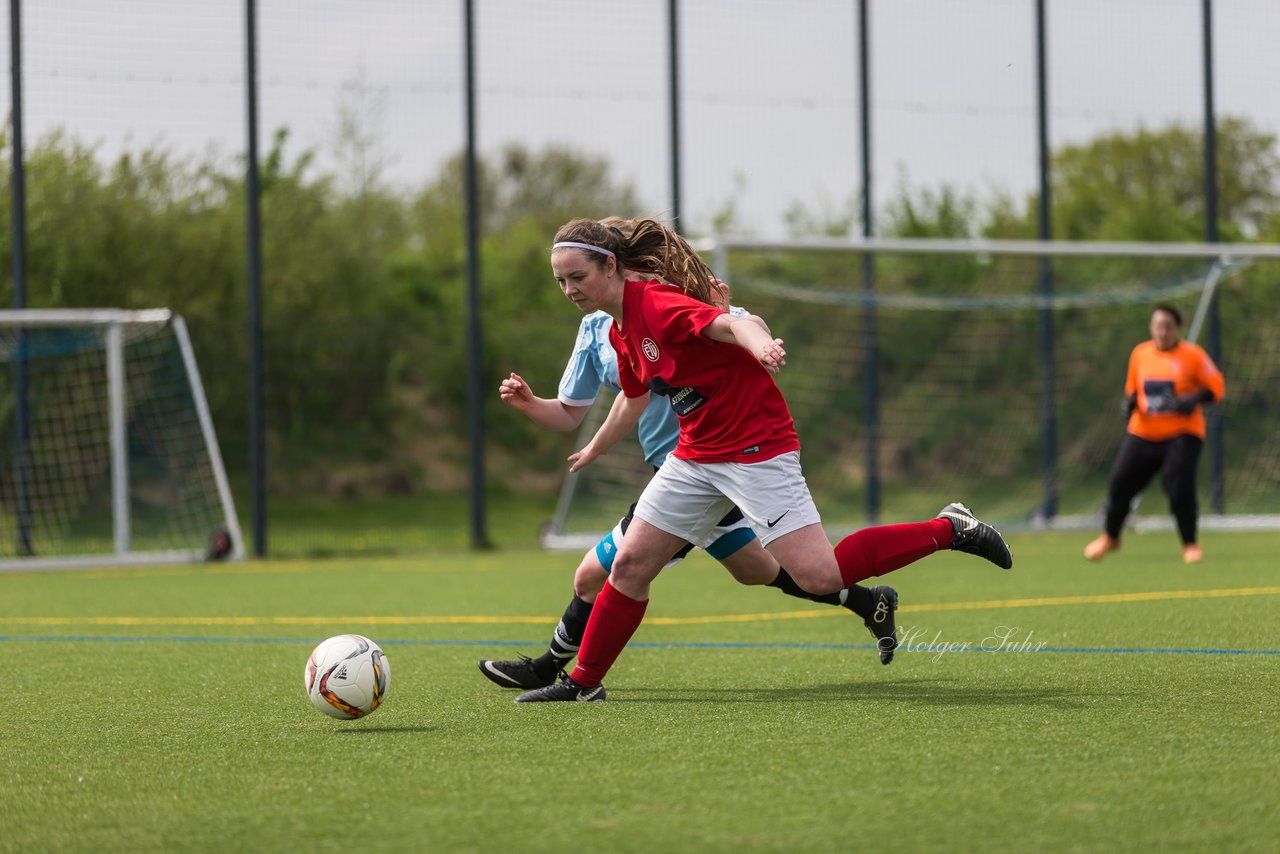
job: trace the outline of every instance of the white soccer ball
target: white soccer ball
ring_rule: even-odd
[[[375,711],[386,696],[390,681],[389,661],[377,644],[365,637],[354,634],[344,634],[327,639],[318,645],[311,654],[306,665],[304,676],[306,691],[313,705],[322,712],[335,718],[350,719],[362,717]]]

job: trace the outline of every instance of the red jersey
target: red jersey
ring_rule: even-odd
[[[618,356],[620,387],[628,397],[639,397],[649,391],[668,397],[679,421],[680,438],[673,456],[700,463],[757,463],[800,448],[798,438],[787,404],[768,370],[743,347],[706,338],[702,332],[725,311],[694,299],[676,287],[655,281],[625,283],[622,316],[613,323],[609,338]]]

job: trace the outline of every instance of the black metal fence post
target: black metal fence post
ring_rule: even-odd
[[[260,187],[258,165],[257,38],[255,0],[246,0],[246,93],[247,127],[246,182],[245,195],[246,215],[247,311],[248,316],[250,387],[250,455],[253,525],[253,554],[259,558],[267,556],[265,407],[263,326],[262,320]]]
[[[878,333],[876,309],[871,299],[875,291],[875,261],[872,253],[863,251],[861,260],[862,290],[866,298],[862,311],[863,345],[865,459],[866,475],[866,513],[869,524],[878,524],[881,510],[881,485],[878,461]],[[861,151],[862,211],[862,232],[865,239],[874,235],[871,147],[869,0],[858,0],[859,33],[859,100]]]
[[[1039,291],[1043,302],[1040,312],[1040,351],[1042,382],[1042,467],[1043,495],[1041,511],[1044,520],[1051,520],[1058,512],[1056,420],[1054,319],[1051,304],[1054,289],[1052,263],[1049,257],[1041,256],[1039,260]],[[1046,0],[1035,0],[1036,14],[1037,123],[1039,174],[1038,236],[1042,240],[1052,240],[1051,213],[1050,152],[1048,125],[1047,47],[1046,28]]]
[[[681,157],[680,104],[678,0],[668,0],[669,99],[670,126],[672,226],[678,232],[683,230],[683,223],[681,205]]]
[[[20,310],[26,308],[26,243],[25,166],[23,142],[22,62],[21,0],[10,0],[11,96],[12,100],[11,223],[13,290],[13,307]],[[30,429],[28,365],[25,358],[25,333],[20,329],[17,336],[16,357],[13,364],[15,403],[15,450],[14,463],[16,550],[20,556],[34,555],[27,455]]]
[[[1214,99],[1214,68],[1212,22],[1212,0],[1202,0],[1204,144],[1205,240],[1211,244],[1219,241],[1218,217],[1219,213],[1216,149],[1216,113]],[[1225,425],[1220,406],[1209,409],[1207,434],[1210,466],[1210,507],[1215,514],[1225,514]],[[1221,334],[1221,322],[1218,294],[1216,290],[1211,299],[1206,320],[1206,350],[1220,370],[1224,370]]]
[[[479,295],[481,262],[479,247],[480,222],[476,141],[474,53],[474,0],[464,0],[465,129],[466,137],[465,172],[468,310],[467,331],[468,365],[468,418],[470,446],[471,544],[473,549],[487,549],[492,547],[487,532],[484,452],[485,430],[484,424],[483,353]]]

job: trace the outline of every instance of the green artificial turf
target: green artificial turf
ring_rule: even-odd
[[[1172,533],[1129,535],[1123,551],[1096,565],[1079,558],[1088,534],[1013,537],[1017,566],[1007,573],[964,555],[937,555],[887,578],[902,594],[898,623],[910,641],[889,668],[878,665],[868,632],[847,612],[738,585],[702,554],[667,572],[655,584],[647,621],[609,676],[604,704],[522,705],[477,673],[476,659],[539,653],[567,601],[576,557],[526,550],[399,557],[0,575],[0,629],[6,712],[0,720],[0,850],[748,851],[1271,850],[1280,835],[1275,782],[1280,771],[1280,582],[1274,573],[1279,534],[1205,534],[1205,562],[1184,567]],[[302,667],[314,643],[348,630],[380,641],[393,666],[388,700],[374,715],[349,723],[323,717],[303,696]]]

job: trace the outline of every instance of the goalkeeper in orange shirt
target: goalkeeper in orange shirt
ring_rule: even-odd
[[[1202,404],[1221,402],[1226,391],[1223,376],[1203,348],[1180,339],[1181,315],[1175,308],[1161,304],[1153,309],[1150,321],[1151,340],[1137,345],[1130,354],[1123,407],[1129,415],[1127,431],[1112,467],[1105,513],[1104,532],[1085,547],[1084,556],[1094,561],[1119,548],[1122,528],[1133,500],[1148,484],[1157,472],[1163,470],[1162,481],[1183,545],[1183,557],[1186,564],[1198,563],[1204,555],[1197,541],[1198,508],[1196,496],[1196,468],[1206,432]]]

